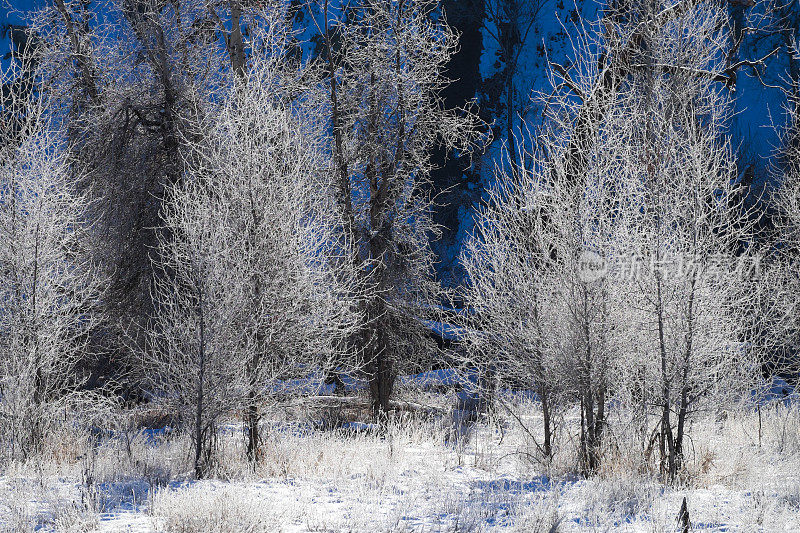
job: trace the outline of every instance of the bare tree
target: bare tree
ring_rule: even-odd
[[[223,41],[215,37],[215,23],[206,1],[170,2],[119,0],[98,3],[69,0],[53,0],[31,14],[31,29],[47,46],[42,59],[47,68],[48,82],[58,104],[67,110],[68,142],[85,172],[83,189],[91,195],[94,222],[94,254],[110,281],[104,303],[109,320],[99,326],[93,334],[94,349],[100,357],[101,372],[118,372],[125,364],[125,333],[132,321],[141,327],[153,308],[148,287],[153,271],[149,253],[156,244],[158,228],[163,227],[159,201],[165,189],[181,179],[183,158],[181,141],[183,128],[199,108],[198,101],[221,86],[229,66]]]
[[[602,142],[585,148],[592,151],[593,168],[582,183],[575,183],[568,171],[564,154],[569,138],[564,131],[563,113],[554,111],[549,128],[537,137],[539,152],[521,151],[517,159],[526,163],[512,172],[504,169],[497,175],[497,186],[479,217],[475,235],[469,240],[461,260],[470,277],[465,297],[473,312],[469,314],[468,343],[472,351],[466,365],[485,365],[499,382],[512,386],[532,386],[541,401],[544,418],[544,439],[541,450],[545,457],[551,456],[555,408],[567,398],[574,398],[580,406],[580,448],[582,467],[586,472],[597,469],[605,419],[606,400],[616,355],[611,339],[612,279],[605,276],[605,258],[614,256],[615,216],[611,206],[613,156]],[[598,264],[586,264],[596,258]]]
[[[781,259],[779,266],[782,275],[779,279],[783,282],[778,286],[781,290],[772,300],[781,314],[781,320],[776,320],[774,333],[776,337],[784,340],[783,350],[778,354],[778,360],[773,362],[778,369],[794,373],[800,368],[800,362],[797,356],[798,334],[800,330],[797,292],[800,285],[800,273],[798,259],[800,252],[800,146],[797,135],[800,125],[800,114],[798,105],[788,105],[788,124],[784,131],[784,141],[782,163],[779,176],[780,184],[774,196],[774,204],[778,209],[780,253]]]
[[[424,0],[369,0],[346,8],[340,21],[332,28],[333,15],[326,0],[322,4],[328,80],[330,84],[331,149],[334,155],[340,202],[345,214],[345,229],[356,244],[353,261],[371,292],[363,305],[364,323],[354,344],[361,351],[375,411],[386,411],[396,376],[432,348],[419,319],[430,313],[433,305],[438,303],[439,285],[433,280],[433,256],[428,240],[439,233],[430,218],[429,176],[431,169],[431,151],[438,143],[467,153],[475,140],[478,118],[468,110],[446,110],[439,92],[448,82],[441,72],[458,45],[456,34],[436,12],[437,3]]]
[[[732,395],[744,393],[757,376],[758,368],[746,346],[743,315],[751,295],[738,290],[750,273],[749,256],[753,218],[745,207],[736,180],[735,158],[724,132],[731,112],[725,91],[714,84],[725,77],[726,65],[718,60],[726,55],[730,42],[724,30],[728,17],[721,5],[694,3],[667,25],[648,24],[637,30],[643,43],[642,52],[633,63],[637,68],[630,83],[620,87],[611,115],[620,114],[618,128],[626,133],[617,151],[621,215],[625,228],[623,257],[628,256],[628,281],[618,333],[638,347],[625,368],[643,380],[644,393],[661,408],[657,432],[663,472],[673,481],[682,467],[687,421],[705,399],[719,405]],[[664,6],[652,3],[640,12],[644,20],[656,20]],[[622,25],[616,31],[620,36],[630,32]]]
[[[606,418],[606,405],[610,391],[629,402],[638,397],[647,413],[649,405],[659,405],[657,434],[665,474],[673,480],[680,469],[688,418],[704,401],[719,402],[746,389],[759,373],[744,324],[754,293],[740,290],[749,282],[752,218],[737,187],[734,159],[724,132],[730,112],[724,91],[717,85],[729,68],[724,61],[727,44],[725,11],[713,4],[684,5],[667,23],[659,19],[671,7],[651,4],[605,19],[579,43],[571,69],[553,66],[554,92],[546,97],[546,127],[537,138],[538,152],[521,154],[516,174],[504,171],[493,204],[482,215],[478,233],[465,258],[472,283],[469,294],[486,330],[475,335],[499,348],[510,339],[533,339],[563,373],[525,373],[534,379],[550,379],[579,400],[581,415],[581,454],[586,472],[597,469]],[[617,80],[614,90],[597,92],[597,80],[608,73],[602,58],[615,57],[629,48],[632,34],[641,46],[630,55],[626,76]],[[539,355],[517,349],[516,356],[533,366]]]
[[[229,356],[232,341],[239,336],[231,313],[240,297],[227,286],[227,271],[219,258],[226,243],[220,237],[214,215],[222,210],[218,206],[204,202],[206,184],[197,179],[171,188],[165,210],[165,220],[173,231],[161,237],[156,265],[163,273],[154,277],[153,295],[159,305],[148,332],[145,356],[145,374],[156,397],[170,404],[182,424],[190,428],[194,447],[194,466],[196,478],[203,477],[207,473],[213,453],[218,420],[235,407],[242,374]]]
[[[356,288],[346,282],[352,279],[349,243],[338,235],[342,224],[330,181],[329,163],[324,155],[321,122],[304,107],[299,110],[291,108],[294,73],[286,73],[285,43],[290,36],[274,18],[266,24],[249,26],[254,51],[245,71],[238,73],[234,83],[203,111],[195,133],[182,141],[188,147],[185,178],[171,190],[166,215],[170,238],[162,240],[160,266],[171,274],[155,279],[159,311],[153,332],[151,349],[157,385],[162,383],[166,397],[175,399],[187,422],[192,419],[196,476],[205,475],[219,418],[236,406],[242,408],[247,430],[247,456],[255,462],[260,441],[259,426],[263,404],[274,396],[293,392],[285,384],[290,379],[312,380],[324,373],[341,339],[353,333]]]
[[[219,258],[234,275],[228,278],[228,287],[241,292],[234,316],[240,338],[230,350],[245,371],[246,389],[244,401],[248,431],[248,456],[254,460],[259,442],[260,405],[274,393],[279,379],[306,377],[311,373],[323,373],[344,337],[351,335],[358,289],[353,278],[351,243],[341,238],[340,212],[334,197],[329,161],[324,155],[321,123],[308,108],[293,113],[290,108],[296,73],[280,74],[287,64],[285,55],[288,33],[275,30],[281,22],[274,20],[265,28],[253,25],[249,30],[256,45],[247,72],[230,92],[223,106],[208,114],[207,131],[190,164],[190,179],[207,180],[208,202],[218,201],[226,216],[217,220],[217,231],[225,232],[223,256]]]
[[[3,425],[8,424],[10,443],[24,458],[40,450],[51,415],[49,406],[84,383],[86,377],[80,364],[85,363],[87,335],[100,317],[98,310],[102,280],[86,248],[90,226],[87,197],[80,192],[75,177],[74,160],[69,150],[61,116],[52,95],[42,83],[44,78],[37,50],[32,47],[22,52],[3,74],[3,84],[24,78],[31,84],[29,90],[4,94],[0,132],[0,361],[0,408]]]

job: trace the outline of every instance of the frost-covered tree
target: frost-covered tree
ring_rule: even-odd
[[[152,330],[151,359],[156,387],[163,388],[165,398],[174,399],[187,424],[193,427],[196,476],[205,475],[219,418],[235,408],[241,408],[248,434],[247,453],[251,461],[257,458],[261,412],[269,398],[292,391],[284,385],[291,378],[313,379],[324,373],[341,340],[353,332],[356,286],[350,284],[352,252],[340,235],[341,221],[330,181],[330,163],[324,153],[320,121],[304,106],[292,108],[295,74],[285,56],[287,33],[274,24],[249,27],[254,51],[242,73],[202,113],[204,119],[185,142],[189,148],[183,180],[171,189],[166,206],[167,237],[162,240],[160,267],[167,271],[155,281],[158,310]]]
[[[183,126],[193,121],[201,100],[223,84],[230,66],[224,41],[215,34],[216,27],[228,28],[215,20],[226,17],[227,4],[197,0],[175,2],[119,0],[96,2],[56,0],[42,4],[31,16],[31,28],[46,45],[47,53],[42,55],[55,101],[67,111],[68,142],[85,172],[83,187],[91,196],[95,258],[109,277],[109,287],[103,303],[109,319],[93,333],[93,343],[106,357],[106,371],[117,372],[126,365],[123,358],[127,334],[143,324],[153,307],[148,287],[153,271],[150,255],[162,226],[160,203],[166,189],[181,179],[183,168]]]
[[[521,150],[515,172],[502,168],[488,202],[478,217],[475,233],[466,245],[462,260],[469,279],[465,295],[470,310],[466,340],[469,350],[466,366],[483,368],[482,373],[506,386],[531,388],[537,393],[543,410],[544,440],[540,449],[546,458],[552,454],[555,409],[570,397],[580,405],[580,450],[583,469],[590,471],[597,468],[605,421],[606,399],[615,358],[610,317],[612,280],[604,275],[604,262],[614,254],[615,217],[611,208],[613,197],[612,177],[613,157],[603,142],[585,148],[592,152],[592,168],[583,181],[576,182],[569,173],[564,155],[569,139],[556,112],[549,129],[537,138],[539,152]]]
[[[615,103],[621,114],[621,130],[627,132],[618,151],[621,210],[626,228],[624,242],[629,263],[627,298],[620,311],[622,318],[617,332],[637,347],[625,368],[642,379],[642,394],[661,407],[657,433],[663,471],[673,480],[682,466],[685,437],[690,416],[706,400],[719,404],[737,393],[744,393],[758,372],[743,336],[743,313],[748,295],[737,289],[751,274],[748,258],[752,221],[736,181],[735,155],[725,134],[731,108],[724,87],[719,84],[728,66],[724,60],[729,47],[726,10],[713,3],[695,2],[667,25],[646,24],[640,31],[643,45],[634,62],[636,69]],[[650,21],[665,8],[657,3],[633,12]],[[615,30],[620,36],[630,31],[626,20]]]
[[[227,283],[241,292],[234,319],[241,337],[236,354],[245,371],[248,438],[248,455],[253,459],[258,445],[259,406],[276,390],[278,378],[305,377],[312,373],[323,373],[344,338],[352,333],[358,288],[353,277],[351,243],[340,237],[341,213],[335,201],[330,161],[323,152],[321,123],[308,107],[292,110],[290,98],[296,73],[280,74],[288,63],[286,56],[288,34],[251,26],[250,33],[259,50],[268,44],[269,52],[255,52],[240,83],[231,90],[225,103],[209,115],[210,136],[204,137],[190,166],[190,179],[207,179],[211,197],[218,197],[225,216],[218,219],[218,231],[226,232],[224,256],[220,258],[235,275]]]
[[[586,471],[595,470],[607,416],[605,404],[612,393],[630,405],[640,400],[645,416],[653,404],[659,408],[653,442],[643,437],[643,450],[648,456],[658,442],[665,474],[673,479],[681,467],[684,441],[691,413],[706,401],[717,404],[746,389],[758,372],[748,341],[745,315],[753,293],[741,290],[751,272],[748,256],[752,216],[744,207],[742,193],[736,184],[735,162],[724,131],[730,114],[723,81],[728,80],[726,12],[715,3],[685,3],[674,7],[650,2],[608,14],[578,47],[571,68],[553,67],[554,94],[547,95],[546,129],[534,139],[539,151],[519,157],[518,175],[506,171],[492,206],[484,214],[477,237],[466,258],[472,282],[470,293],[479,315],[485,308],[487,331],[477,335],[493,343],[520,335],[527,329],[495,318],[505,316],[529,322],[528,331],[545,331],[539,345],[563,363],[555,382],[579,400],[581,415],[581,453]],[[516,352],[523,360],[536,361],[524,351]],[[545,301],[556,306],[544,312],[539,308]],[[511,304],[537,311],[524,313]],[[555,315],[556,324],[544,326]]]
[[[80,363],[85,363],[87,335],[98,319],[102,280],[86,248],[90,226],[86,195],[81,192],[76,181],[73,155],[69,150],[60,110],[45,85],[37,50],[31,47],[21,53],[3,74],[3,85],[21,80],[29,84],[26,91],[3,92],[0,128],[0,415],[12,452],[26,457],[39,451],[53,413],[49,407],[82,384],[87,378]]]
[[[210,465],[220,418],[234,409],[242,374],[229,356],[232,344],[238,334],[231,315],[240,296],[227,287],[227,271],[219,258],[226,243],[220,237],[213,214],[220,211],[217,205],[203,202],[206,184],[199,180],[174,185],[169,191],[164,219],[173,231],[160,237],[156,267],[162,270],[155,275],[152,292],[157,306],[149,327],[145,345],[144,376],[155,396],[167,403],[182,425],[190,430],[193,443],[195,476],[199,478],[206,474]]]
[[[778,278],[783,282],[779,287],[780,291],[771,301],[775,303],[782,316],[776,323],[776,331],[771,332],[777,337],[784,340],[783,346],[775,362],[778,369],[797,372],[800,367],[800,359],[797,355],[797,347],[800,343],[797,336],[800,324],[800,301],[797,296],[800,285],[800,272],[798,256],[800,252],[800,137],[798,133],[800,126],[799,106],[796,104],[788,106],[788,124],[784,132],[784,144],[779,186],[773,199],[779,213],[780,247],[781,260],[779,267],[782,275]]]
[[[786,130],[783,161],[784,165],[783,178],[776,198],[785,219],[784,230],[782,234],[784,240],[792,247],[800,247],[800,142],[795,133],[800,127],[800,114],[796,111],[798,106],[790,106],[789,125]]]
[[[448,83],[442,70],[457,49],[459,39],[437,8],[437,2],[422,0],[365,0],[347,8],[336,25],[327,1],[322,2],[322,21],[330,96],[331,148],[334,155],[339,201],[345,213],[345,229],[356,244],[354,262],[370,292],[363,305],[364,319],[359,335],[350,342],[360,351],[375,410],[387,410],[395,379],[399,371],[410,368],[431,350],[429,338],[419,319],[431,314],[431,308],[439,302],[439,288],[434,279],[433,255],[428,241],[439,233],[431,220],[430,175],[432,149],[439,144],[465,152],[471,149],[478,120],[469,110],[447,110],[439,93]]]

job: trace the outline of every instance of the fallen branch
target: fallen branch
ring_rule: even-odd
[[[313,396],[309,397],[295,398],[283,404],[287,407],[326,408],[338,408],[343,409],[347,408],[368,410],[372,408],[372,404],[369,398],[353,396],[337,396],[328,395],[324,396]],[[441,416],[446,414],[446,410],[437,407],[425,405],[414,402],[410,402],[394,400],[390,400],[389,404],[391,411],[418,413],[429,415],[437,415]]]

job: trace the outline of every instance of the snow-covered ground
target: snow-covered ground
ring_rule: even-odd
[[[385,432],[308,430],[271,415],[260,463],[254,471],[242,460],[242,439],[234,422],[221,434],[219,462],[211,480],[192,481],[187,438],[128,433],[102,438],[98,446],[77,431],[65,431],[52,446],[50,459],[6,466],[0,482],[0,529],[11,531],[173,531],[177,532],[500,531],[674,531],[682,499],[686,497],[694,531],[800,531],[800,410],[797,405],[762,406],[760,445],[757,413],[737,411],[699,416],[691,428],[685,483],[671,488],[660,482],[653,466],[642,463],[640,445],[623,418],[612,418],[602,472],[588,480],[575,475],[574,417],[566,412],[558,435],[556,456],[549,466],[536,463],[531,438],[512,417],[500,415],[458,432],[447,419],[391,422]],[[537,404],[527,401],[510,405],[537,437],[540,429]]]

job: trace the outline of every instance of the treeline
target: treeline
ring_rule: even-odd
[[[774,196],[756,198],[742,180],[730,137],[730,87],[741,69],[763,66],[763,61],[736,61],[736,25],[725,5],[691,0],[610,5],[597,22],[575,25],[574,56],[569,65],[553,65],[542,125],[511,143],[460,260],[468,276],[459,291],[444,290],[435,275],[432,173],[435,153],[478,158],[492,139],[474,104],[451,109],[441,96],[460,40],[436,1],[368,0],[346,4],[280,2],[115,0],[99,5],[56,0],[31,15],[4,77],[0,163],[0,424],[17,457],[36,455],[58,411],[92,390],[158,402],[193,436],[195,476],[202,477],[211,465],[219,420],[236,412],[245,423],[248,458],[256,461],[262,408],[286,390],[308,391],[334,373],[361,377],[367,384],[375,416],[386,416],[398,375],[438,366],[458,366],[490,396],[505,387],[535,389],[545,414],[541,460],[550,457],[555,412],[578,407],[583,470],[594,472],[612,404],[638,426],[644,458],[659,450],[665,475],[674,480],[681,470],[688,420],[696,410],[745,398],[762,385],[764,369],[776,370],[793,359],[800,166],[796,107],[774,170],[784,184]],[[468,310],[454,318],[465,349],[459,355],[439,353],[428,331],[451,301],[464,301]],[[765,237],[760,221],[769,209],[780,230]]]

